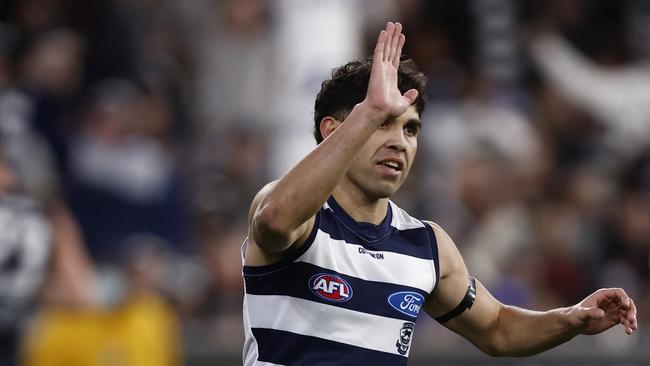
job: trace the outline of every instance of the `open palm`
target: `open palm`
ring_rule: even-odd
[[[409,90],[402,95],[398,87],[398,71],[402,49],[405,42],[405,36],[401,33],[402,27],[400,23],[387,22],[386,29],[380,32],[376,46],[373,55],[373,63],[365,102],[372,108],[386,114],[386,118],[396,117],[404,113],[409,106],[413,104],[418,94],[417,90],[413,89]]]

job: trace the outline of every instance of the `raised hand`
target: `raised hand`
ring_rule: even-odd
[[[419,93],[414,89],[408,90],[403,96],[398,88],[398,70],[402,48],[405,42],[405,36],[401,33],[402,29],[402,25],[398,22],[396,23],[388,22],[385,29],[380,32],[373,55],[373,63],[365,103],[374,110],[386,115],[385,118],[396,117],[404,113],[409,106],[414,103]]]
[[[638,328],[637,319],[637,309],[632,299],[621,289],[616,288],[614,289],[602,289],[595,292],[570,309],[569,318],[573,326],[578,327],[582,334],[598,334],[618,324],[622,324],[625,328],[626,334],[631,334]]]

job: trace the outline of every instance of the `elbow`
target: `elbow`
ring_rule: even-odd
[[[286,249],[284,244],[290,241],[292,230],[287,221],[276,206],[263,203],[259,206],[254,215],[253,220],[255,239],[258,244],[264,246],[267,251],[272,252],[281,252]]]
[[[503,328],[501,319],[504,311],[504,306],[501,305],[496,318],[482,333],[475,344],[486,355],[493,357],[512,357],[517,355],[512,353],[508,343],[509,343],[507,332]]]
[[[508,357],[513,358],[528,357],[534,355],[539,352],[535,352],[523,350],[517,351],[507,347],[503,344],[499,344],[496,342],[492,342],[495,344],[485,347],[480,347],[481,351],[487,355],[491,357]]]
[[[493,344],[490,344],[479,346],[479,349],[485,354],[491,357],[506,357],[510,356],[503,348],[498,346],[495,342],[490,342]]]
[[[524,357],[532,354],[518,352],[510,347],[508,346],[507,337],[503,335],[499,335],[495,334],[489,341],[477,347],[485,354],[491,357]]]
[[[505,357],[509,356],[507,350],[502,341],[498,339],[498,335],[492,334],[484,338],[487,341],[475,345],[485,354],[491,357]]]
[[[527,347],[517,346],[506,332],[505,330],[494,329],[486,338],[484,342],[476,346],[485,354],[491,357],[525,357],[533,355],[537,353]]]

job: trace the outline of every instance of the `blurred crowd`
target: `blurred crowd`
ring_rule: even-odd
[[[315,145],[312,136],[314,97],[333,67],[369,54],[377,33],[386,20],[401,20],[407,37],[404,53],[413,58],[428,78],[427,103],[414,171],[394,200],[413,215],[439,222],[453,237],[472,272],[503,302],[539,310],[574,304],[598,287],[623,286],[637,302],[641,327],[650,319],[650,266],[650,1],[641,0],[437,0],[6,0],[0,5],[0,364],[18,356],[22,364],[43,365],[60,356],[62,364],[85,364],[102,356],[104,364],[174,365],[191,356],[239,354],[243,337],[241,318],[242,288],[240,246],[246,234],[248,208],[254,194],[268,181],[279,178]],[[433,336],[441,352],[467,347],[430,320],[418,327],[419,350],[427,350]],[[632,341],[608,343],[607,349],[629,350],[649,340],[637,335]],[[67,347],[87,343],[82,356]]]

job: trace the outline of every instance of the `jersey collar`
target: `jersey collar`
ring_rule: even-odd
[[[390,202],[387,206],[387,210],[386,215],[380,224],[376,225],[368,222],[356,222],[336,201],[333,196],[330,196],[327,201],[328,205],[335,214],[336,218],[342,223],[344,227],[353,233],[365,243],[371,245],[380,242],[389,236],[390,236],[392,229],[391,224],[393,215]]]

